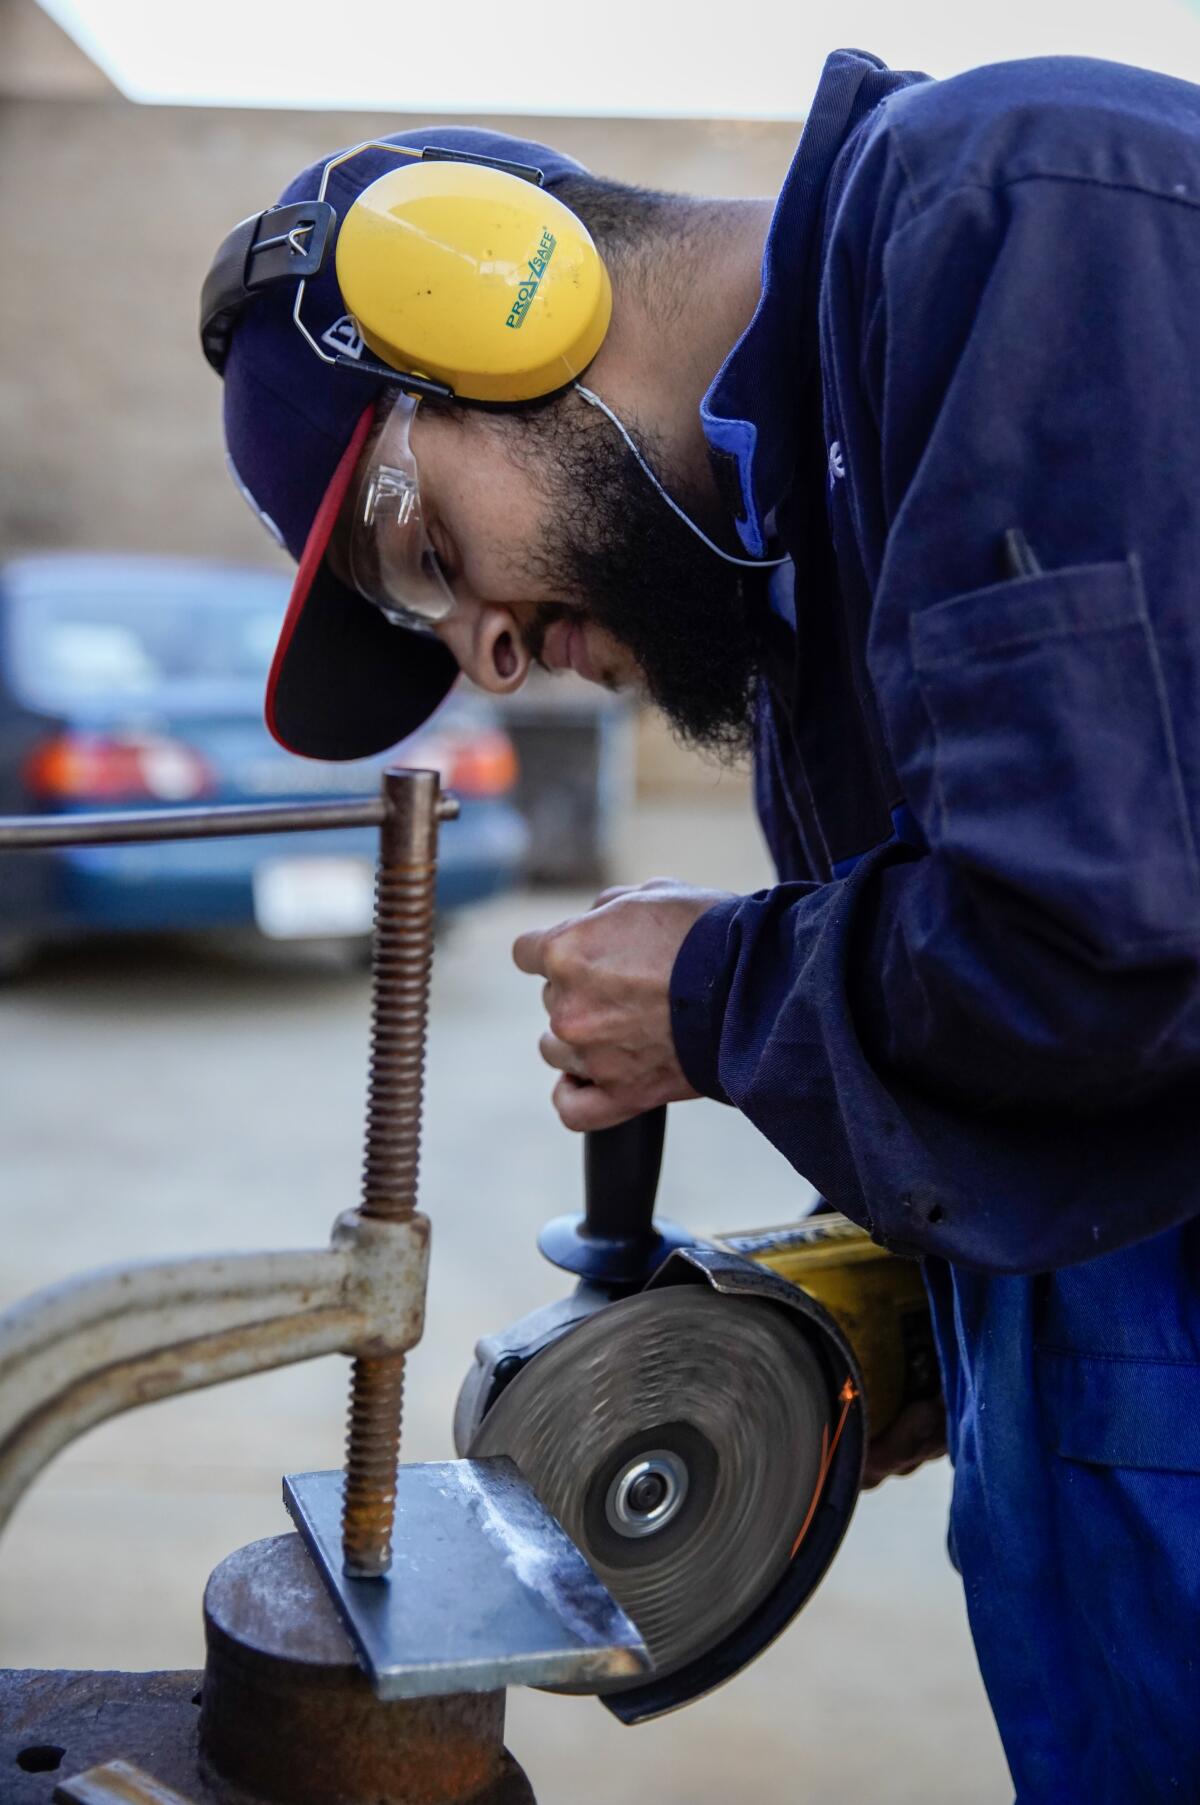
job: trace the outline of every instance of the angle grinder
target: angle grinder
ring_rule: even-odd
[[[881,1432],[911,1398],[936,1395],[937,1378],[925,1291],[917,1264],[886,1253],[844,1218],[827,1212],[790,1227],[731,1237],[701,1237],[653,1217],[667,1113],[660,1108],[619,1127],[585,1135],[585,1209],[548,1223],[538,1242],[546,1257],[578,1278],[572,1293],[480,1342],[456,1407],[454,1434],[460,1456],[508,1455],[638,1627],[651,1654],[652,1673],[601,1687],[603,1704],[627,1724],[652,1718],[690,1702],[737,1673],[783,1630],[812,1594],[840,1545],[858,1497],[867,1435]]]

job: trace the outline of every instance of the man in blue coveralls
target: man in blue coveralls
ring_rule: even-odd
[[[311,357],[283,300],[265,294],[234,329],[226,373],[226,432],[236,477],[302,563],[268,706],[282,741],[313,756],[345,757],[389,746],[429,715],[460,668],[496,694],[516,689],[533,661],[649,692],[687,740],[725,750],[753,743],[757,801],[781,881],[750,897],[700,892],[659,879],[516,944],[517,964],[544,979],[558,1114],[577,1130],[702,1094],[732,1103],[827,1197],[889,1247],[927,1257],[955,1478],[951,1541],[983,1670],[1022,1804],[1200,1800],[1200,361],[1200,88],[1130,69],[1069,59],[991,67],[938,84],[848,51],[831,57],[778,202],[706,202],[603,183],[550,149],[463,130],[400,135],[533,162],[594,235],[614,280],[614,320],[586,382],[541,406],[500,415],[422,401],[405,445],[419,472],[424,561],[449,599],[432,632],[408,632],[353,593],[344,537],[364,386]],[[310,288],[335,340],[354,336],[329,273]],[[921,1453],[916,1439],[875,1458],[901,1466]],[[287,192],[312,196],[320,164]]]

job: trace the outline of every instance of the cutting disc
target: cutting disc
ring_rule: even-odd
[[[471,1456],[508,1454],[636,1625],[650,1650],[655,1676],[669,1674],[715,1646],[758,1605],[783,1575],[814,1499],[829,1420],[829,1393],[818,1360],[784,1312],[762,1301],[725,1297],[710,1289],[687,1285],[642,1293],[604,1308],[534,1357],[498,1398],[471,1443]]]

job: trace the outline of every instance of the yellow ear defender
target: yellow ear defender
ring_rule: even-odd
[[[374,353],[376,375],[395,373],[401,387],[490,404],[530,402],[566,387],[586,369],[606,336],[612,309],[611,280],[583,222],[545,188],[538,169],[438,147],[415,148],[372,139],[345,151],[325,165],[317,199],[278,205],[239,223],[218,248],[201,293],[201,338],[208,361],[222,374],[236,323],[254,296],[278,284],[295,283],[294,324],[320,359],[372,374],[362,346]],[[340,343],[327,331],[317,338],[303,319],[304,289],[321,273],[336,233],[335,274],[349,317]],[[332,170],[366,151],[383,151],[404,159],[357,194],[340,223],[326,196]]]
[[[363,190],[349,209],[338,233],[335,258],[337,284],[367,346],[391,368],[445,384],[464,400],[498,403],[529,401],[563,388],[584,370],[601,346],[611,317],[611,283],[593,240],[573,213],[547,190],[506,170],[454,161],[413,161],[386,173]]]

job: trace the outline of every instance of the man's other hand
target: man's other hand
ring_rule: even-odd
[[[610,1127],[664,1103],[697,1097],[679,1065],[671,1032],[669,986],[676,956],[694,922],[728,893],[693,888],[659,877],[637,887],[606,889],[586,913],[546,929],[525,932],[514,943],[513,956],[520,971],[544,978],[543,999],[550,1025],[539,1041],[543,1059],[560,1074],[552,1100],[565,1126],[577,1131]]]
[[[945,1404],[941,1396],[915,1402],[907,1406],[888,1429],[869,1443],[865,1462],[862,1489],[872,1489],[889,1476],[907,1476],[928,1461],[947,1453]]]

